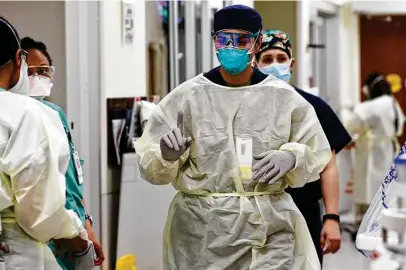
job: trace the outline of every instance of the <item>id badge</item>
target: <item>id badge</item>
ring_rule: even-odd
[[[239,169],[240,175],[243,180],[247,180],[251,181],[252,179],[252,164],[253,152],[252,139],[248,138],[243,138],[237,137],[236,140],[236,146],[237,154],[239,165]]]
[[[74,163],[76,170],[78,178],[79,184],[83,184],[84,180],[84,177],[82,168],[78,152],[75,149],[73,155],[74,159]]]

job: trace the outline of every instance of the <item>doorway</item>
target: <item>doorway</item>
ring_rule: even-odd
[[[337,42],[337,37],[339,34],[340,25],[339,23],[340,19],[338,15],[338,6],[324,1],[311,1],[310,5],[308,33],[306,52],[307,58],[305,57],[301,60],[305,62],[306,83],[309,89],[309,92],[320,97],[337,113],[341,110],[340,94],[339,67],[340,61],[339,50],[339,46]]]
[[[325,49],[326,39],[326,32],[325,17],[319,16],[312,17],[309,24],[309,43],[307,47],[307,50],[310,55],[311,65],[307,67],[310,71],[309,72],[309,86],[312,91],[309,92],[320,97],[328,103],[330,102],[330,98],[328,94],[327,88],[326,75],[326,53]]]
[[[406,45],[406,16],[370,16],[360,15],[360,36],[361,74],[361,84],[368,75],[373,72],[379,72],[383,73],[391,84],[393,93],[402,108],[403,112],[406,112],[406,55],[405,51]],[[405,142],[406,136],[405,131],[399,140],[402,145]],[[367,99],[361,92],[361,101]],[[358,88],[361,89],[362,85]]]

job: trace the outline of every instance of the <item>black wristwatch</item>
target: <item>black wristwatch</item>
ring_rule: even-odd
[[[325,214],[323,217],[323,224],[324,224],[326,220],[333,220],[338,222],[339,223],[340,223],[340,219],[339,215],[333,214]]]
[[[92,227],[93,225],[93,219],[91,215],[85,214],[85,220],[89,220],[89,221]]]

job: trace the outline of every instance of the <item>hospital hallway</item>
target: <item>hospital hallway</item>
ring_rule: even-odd
[[[325,255],[323,263],[323,270],[369,270],[369,260],[356,250],[354,244],[351,239],[348,233],[342,233],[342,239],[341,248],[336,254],[332,255]]]
[[[299,231],[304,241],[292,241],[299,247],[287,255],[289,260],[298,255],[300,263],[310,262],[306,269],[317,270],[318,260],[311,247],[320,235],[332,244],[328,247],[335,251],[339,245],[339,227],[355,225],[355,211],[359,222],[366,215],[358,239],[358,248],[372,257],[384,246],[379,242],[390,228],[381,222],[384,210],[398,210],[398,194],[394,196],[399,177],[391,165],[397,160],[398,145],[406,148],[406,0],[91,0],[0,0],[0,16],[15,28],[10,44],[18,45],[19,57],[27,62],[27,83],[23,84],[23,64],[9,78],[20,70],[20,83],[44,111],[56,110],[54,117],[71,153],[65,176],[67,182],[60,181],[60,203],[68,202],[71,195],[79,207],[72,208],[89,232],[104,260],[95,270],[163,270],[168,262],[164,252],[175,250],[168,242],[176,244],[175,259],[205,265],[192,267],[177,261],[176,269],[183,270],[221,269],[231,259],[246,260],[245,255],[231,255],[236,244],[230,241],[234,232],[229,226],[241,227],[234,238],[251,236],[248,251],[270,248],[273,253],[263,261],[279,260],[275,253],[286,255],[273,244],[275,231],[262,231],[255,222],[281,223],[282,228],[295,224],[294,232]],[[335,255],[324,255],[322,270],[400,270],[395,268],[379,268],[360,252],[348,232],[341,231],[341,248]],[[165,226],[174,220],[173,201],[184,195],[211,202],[195,204],[192,213],[202,214],[199,218],[188,216],[187,207],[179,207],[177,229],[168,236]],[[213,205],[222,199],[231,201],[222,205],[238,217],[211,218]],[[0,38],[0,71],[14,64],[14,53],[2,48],[5,39]],[[2,138],[12,133],[2,129],[6,113],[0,114],[0,168],[5,144]],[[223,9],[249,14],[254,11],[256,15],[242,19],[236,15],[220,15]],[[30,131],[24,133],[24,148],[28,149],[35,125],[30,123]],[[20,85],[7,81],[0,89],[0,95]],[[298,215],[285,216],[286,208],[302,213],[306,219]],[[207,217],[216,221],[212,226],[201,227]],[[221,247],[214,254],[210,241]],[[3,31],[10,33],[8,23],[3,22]],[[183,145],[171,147],[171,138]],[[4,182],[0,187],[0,208],[2,200]],[[0,181],[9,176],[0,171]],[[304,233],[307,226],[312,238]],[[256,244],[257,236],[265,239]],[[55,193],[43,188],[49,196]],[[240,23],[229,27],[228,22]]]

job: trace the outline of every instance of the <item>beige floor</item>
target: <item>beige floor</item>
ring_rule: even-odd
[[[329,255],[325,256],[324,261],[323,270],[369,270],[369,260],[356,250],[354,244],[347,233],[343,233],[342,238],[343,238],[342,247],[340,251],[334,255]]]

